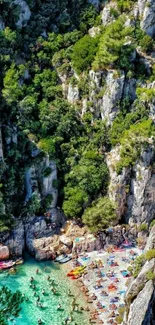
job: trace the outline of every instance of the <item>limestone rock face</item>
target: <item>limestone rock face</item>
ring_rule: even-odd
[[[16,24],[16,26],[19,28],[23,28],[21,27],[26,26],[27,23],[30,18],[31,14],[31,12],[28,5],[27,5],[26,1],[22,0],[16,0],[13,2],[19,6],[21,11],[20,10],[19,18]]]
[[[148,236],[147,242],[145,248],[145,252],[151,249],[155,249],[155,225],[154,225],[151,230],[150,233],[149,238]]]
[[[49,207],[51,209],[56,207],[57,203],[58,195],[58,191],[56,187],[56,184],[53,183],[57,181],[57,169],[55,161],[49,159],[49,158],[48,154],[38,165],[32,165],[25,173],[25,190],[26,194],[25,198],[25,202],[29,201],[34,193],[36,193],[39,199],[40,197],[45,198],[49,196],[50,195],[52,196],[51,201],[51,203]],[[41,184],[41,190],[40,192],[39,184]]]
[[[155,257],[149,261],[146,261],[136,279],[131,279],[131,280],[125,296],[126,308],[122,325],[150,325],[154,324],[155,320],[154,310],[155,304],[155,287],[153,281],[148,279],[148,271],[151,274],[155,274]],[[155,247],[155,225],[151,230],[144,252]]]
[[[25,246],[24,233],[24,226],[22,221],[18,221],[13,229],[12,229],[7,238],[4,242],[5,242],[5,245],[7,245],[9,249],[10,255],[12,256],[21,257]]]
[[[90,72],[89,70],[90,86],[90,92],[89,99],[93,104],[94,115],[99,116],[101,115],[102,120],[106,120],[107,124],[107,125],[111,125],[113,121],[117,115],[119,111],[119,101],[123,98],[125,89],[125,75],[123,71],[122,71],[118,74],[116,70],[100,71],[96,72],[92,70]],[[130,97],[130,92],[132,92],[132,96],[131,97],[135,97],[135,95],[133,95],[134,89],[133,91],[133,86],[134,85],[130,86],[126,84],[127,89],[128,87],[128,96]]]
[[[144,265],[136,279],[133,280],[129,286],[127,291],[126,293],[126,297],[125,299],[127,303],[129,303],[134,300],[135,297],[137,297],[139,293],[143,288],[144,287],[146,282],[148,282],[147,276],[147,272],[150,271],[154,271],[155,269],[155,259],[150,260],[152,261],[147,261]]]
[[[48,155],[45,159],[45,168],[50,168],[51,170],[51,171],[48,176],[44,176],[43,179],[43,183],[42,194],[43,196],[52,195],[53,198],[50,209],[51,208],[55,208],[57,204],[58,195],[58,191],[55,184],[55,187],[53,182],[57,180],[57,169],[55,161],[49,159],[49,157]]]
[[[129,314],[128,319],[128,325],[138,325],[145,324],[147,323],[144,323],[146,313],[147,313],[149,307],[150,301],[153,295],[154,289],[153,281],[151,280],[147,282],[143,289],[136,298],[131,305]],[[148,323],[146,324],[148,325],[151,323]]]
[[[135,222],[140,223],[144,223],[142,222],[149,223],[154,217],[155,205],[154,196],[155,172],[153,168],[150,168],[150,164],[153,158],[154,154],[153,148],[151,147],[142,153],[140,161],[135,166],[133,169],[134,175],[131,179],[130,184],[130,189],[129,194],[127,200],[127,204],[126,219],[131,223]]]
[[[72,103],[76,102],[79,98],[79,91],[77,86],[73,86],[72,84],[69,84],[68,90],[68,94],[67,98],[68,102]]]
[[[7,246],[0,246],[0,261],[9,259],[9,250]]]
[[[114,2],[110,2],[109,4],[105,5],[104,9],[103,10],[101,15],[102,23],[105,27],[108,23],[110,23],[115,19],[111,14],[111,8],[116,8],[116,3]]]
[[[131,172],[130,169],[125,168],[120,175],[117,175],[115,168],[116,163],[119,161],[120,157],[119,155],[120,149],[121,148],[117,147],[113,149],[112,149],[110,153],[108,154],[106,159],[110,174],[109,194],[110,199],[112,199],[117,205],[117,213],[120,219],[125,212],[126,210],[126,205],[128,190],[127,192],[128,186],[127,188],[129,181],[130,183],[130,176]]]
[[[59,210],[55,209],[51,209],[51,217],[47,220],[43,217],[33,217],[29,220],[27,222],[25,225],[26,245],[27,248],[31,255],[36,256],[34,257],[38,260],[42,260],[51,259],[55,255],[54,254],[58,249],[58,243],[59,245],[58,239],[56,234],[60,232],[60,228],[61,228],[65,221],[64,215]]]
[[[110,175],[109,193],[109,197],[116,202],[118,207],[117,210],[118,215],[120,218],[124,215],[126,219],[127,223],[131,225],[135,223],[149,223],[154,219],[155,203],[154,196],[155,172],[153,167],[150,167],[152,160],[153,162],[154,152],[153,147],[151,144],[148,148],[142,152],[139,160],[132,169],[130,168],[124,168],[121,174],[117,175],[115,167],[120,158],[119,154],[120,152],[120,147],[115,147],[107,156],[107,164],[109,169]]]
[[[155,33],[155,4],[154,0],[138,0],[139,13],[140,17],[140,23],[141,27],[146,33],[152,37],[154,37]]]
[[[115,72],[111,71],[109,71],[106,78],[105,93],[102,98],[101,105],[101,115],[103,120],[106,119],[109,125],[110,124],[111,124],[118,112],[118,106],[117,108],[118,101],[122,98],[125,76],[124,72],[123,71],[119,77],[117,77],[115,76]]]

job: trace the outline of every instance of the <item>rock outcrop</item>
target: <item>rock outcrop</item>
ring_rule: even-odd
[[[35,192],[39,199],[40,198],[44,199],[48,198],[50,202],[48,205],[48,209],[56,208],[58,196],[57,183],[56,185],[57,179],[57,169],[55,161],[51,160],[50,159],[48,155],[47,155],[41,160],[39,165],[37,164],[32,165],[29,169],[26,170],[25,175],[25,202],[28,202],[31,198]]]
[[[4,246],[0,245],[0,261],[6,260],[9,259],[9,250],[7,246]]]
[[[155,316],[154,312],[155,302],[155,285],[153,275],[155,276],[155,258],[153,258],[149,261],[146,261],[137,277],[131,281],[127,290],[125,298],[126,306],[123,322],[123,325],[151,325],[155,323]],[[145,253],[149,248],[154,248],[155,226],[152,229],[145,248]]]
[[[151,167],[154,157],[154,151],[153,146],[150,145],[147,149],[142,152],[139,160],[133,168],[124,168],[121,174],[118,175],[116,171],[116,165],[119,160],[120,147],[114,148],[107,156],[107,164],[109,168],[110,173],[109,196],[113,200],[117,203],[117,212],[120,219],[123,215],[127,223],[131,225],[134,223],[150,223],[154,219],[155,203],[154,198],[154,194],[155,172],[153,166]]]
[[[26,26],[26,25],[29,20],[31,16],[31,12],[27,3],[25,2],[27,1],[21,0],[14,0],[14,3],[20,7],[20,12],[18,21],[16,22],[16,26],[19,28],[21,28],[25,26]]]
[[[141,27],[146,33],[152,37],[154,37],[155,35],[155,5],[154,0],[138,0],[138,4],[140,19],[140,23]]]

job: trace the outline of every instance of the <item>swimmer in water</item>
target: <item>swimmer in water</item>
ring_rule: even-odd
[[[60,310],[62,307],[60,303],[57,307],[57,310]]]

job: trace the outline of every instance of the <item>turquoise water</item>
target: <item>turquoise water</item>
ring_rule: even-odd
[[[83,306],[84,302],[82,295],[69,278],[67,278],[66,273],[60,266],[55,263],[49,262],[44,262],[38,263],[31,257],[27,256],[24,264],[17,267],[17,273],[13,275],[8,274],[8,272],[0,273],[0,286],[6,285],[7,286],[14,291],[18,290],[22,292],[25,296],[29,298],[28,302],[24,301],[22,305],[22,310],[19,317],[16,320],[15,325],[34,325],[38,324],[38,319],[41,318],[44,325],[61,325],[64,321],[70,314],[73,297],[68,296],[68,290],[70,289],[77,302],[81,306]],[[83,312],[73,311],[73,321],[69,324],[75,324],[75,322],[79,325],[89,325],[89,316],[88,312]],[[57,295],[54,295],[51,290],[52,286],[47,279],[49,275],[55,282],[55,288],[57,292]],[[40,298],[40,302],[43,304],[43,308],[38,307],[36,304],[37,297],[33,295],[35,291]],[[35,290],[30,287],[30,279],[32,275],[35,279],[34,283],[36,286]],[[62,310],[58,312],[57,307],[60,303],[62,307]],[[46,291],[44,296],[42,292],[43,288]],[[36,274],[36,271],[37,267],[40,273]],[[8,323],[12,325],[12,322]]]

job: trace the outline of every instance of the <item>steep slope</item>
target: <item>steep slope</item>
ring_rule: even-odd
[[[27,218],[35,215],[40,216],[47,212],[51,214],[58,204],[68,218],[80,218],[95,232],[117,222],[134,223],[150,223],[154,218],[155,205],[154,200],[154,187],[155,175],[154,171],[155,69],[155,50],[154,46],[155,28],[155,6],[152,0],[134,1],[130,0],[122,1],[66,1],[8,1],[1,1],[0,34],[1,43],[0,56],[1,75],[0,79],[1,95],[0,99],[1,129],[2,137],[0,150],[1,154],[1,197],[0,206],[2,231],[10,228],[14,218]]]

